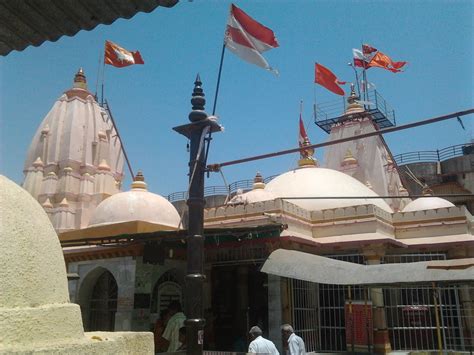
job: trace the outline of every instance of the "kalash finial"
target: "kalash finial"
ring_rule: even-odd
[[[300,155],[301,158],[298,162],[298,166],[301,167],[311,167],[318,166],[317,160],[314,157],[314,148],[304,148],[311,146],[311,142],[309,141],[308,137],[305,137],[303,142],[301,146]]]
[[[132,186],[131,184],[132,189],[147,189],[147,184],[145,183],[145,179],[143,174],[141,170],[138,170],[138,171],[134,178],[133,179]]]
[[[87,82],[86,77],[84,73],[82,66],[75,75],[73,87],[75,88],[79,88],[87,90]]]
[[[200,121],[204,119],[208,116],[204,110],[204,106],[206,102],[205,95],[201,86],[202,84],[199,73],[196,78],[194,84],[195,84],[192,96],[191,102],[192,106],[192,110],[188,117],[191,122],[195,122]]]
[[[364,110],[363,106],[358,103],[359,97],[356,93],[355,91],[355,87],[354,83],[349,84],[351,88],[351,92],[347,100],[348,104],[347,108],[346,109],[345,114],[350,114],[359,112],[363,112]]]
[[[255,177],[254,180],[253,189],[261,189],[265,188],[265,185],[264,180],[260,172],[257,172]]]

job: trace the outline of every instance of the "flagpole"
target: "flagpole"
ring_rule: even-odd
[[[215,115],[216,108],[218,95],[220,84],[221,75],[222,71],[223,63],[225,51],[225,39],[223,43],[221,55],[219,68],[217,82],[213,106],[212,115]]]
[[[95,96],[96,102],[98,99],[98,86],[100,78],[100,71],[101,65],[102,51],[99,51],[98,66],[96,81],[95,90]]]
[[[105,57],[106,43],[104,46],[104,59],[102,65],[102,75],[101,92],[101,106],[105,105],[104,104],[104,90],[105,72]],[[107,41],[106,42],[107,44]]]
[[[356,80],[358,93],[358,94],[360,98],[360,92],[361,94],[360,90],[359,81],[358,73],[354,65],[352,64],[354,63],[348,63],[348,65],[352,67],[354,71]]]

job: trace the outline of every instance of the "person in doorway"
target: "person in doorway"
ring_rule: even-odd
[[[162,310],[160,313],[160,318],[156,321],[154,329],[155,351],[155,353],[165,352],[167,350],[168,346],[168,341],[162,338],[163,333],[166,327],[167,323],[169,319],[169,312],[167,308],[166,310]]]
[[[186,351],[187,347],[186,346],[186,327],[181,327],[179,330],[179,341],[181,344],[179,348],[178,347],[178,351]]]
[[[295,334],[292,326],[288,324],[281,325],[282,338],[288,343],[288,351],[289,355],[306,355],[305,345],[303,339]]]
[[[267,339],[262,336],[262,330],[258,326],[254,326],[250,329],[249,333],[252,340],[249,346],[248,353],[263,353],[273,355],[280,355],[274,343]]]
[[[179,340],[179,330],[184,324],[186,317],[182,311],[180,302],[176,301],[172,301],[168,307],[170,317],[168,321],[165,329],[161,337],[167,341],[168,341],[168,345],[167,352],[172,352],[177,351],[181,344]]]

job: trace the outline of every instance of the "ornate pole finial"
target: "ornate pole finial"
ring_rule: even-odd
[[[191,102],[192,106],[192,110],[188,117],[191,122],[195,122],[200,121],[204,119],[208,116],[204,110],[205,102],[206,104],[205,96],[204,92],[202,88],[202,84],[199,73],[197,74],[196,79],[194,83],[194,89],[192,95]]]
[[[76,88],[87,89],[87,82],[86,77],[84,73],[82,66],[75,75],[73,87]]]

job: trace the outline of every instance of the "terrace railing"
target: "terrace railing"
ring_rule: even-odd
[[[400,165],[415,163],[420,162],[439,162],[444,161],[451,158],[465,155],[474,154],[474,143],[463,144],[455,145],[438,150],[422,151],[409,152],[400,154],[393,156],[397,164]]]

